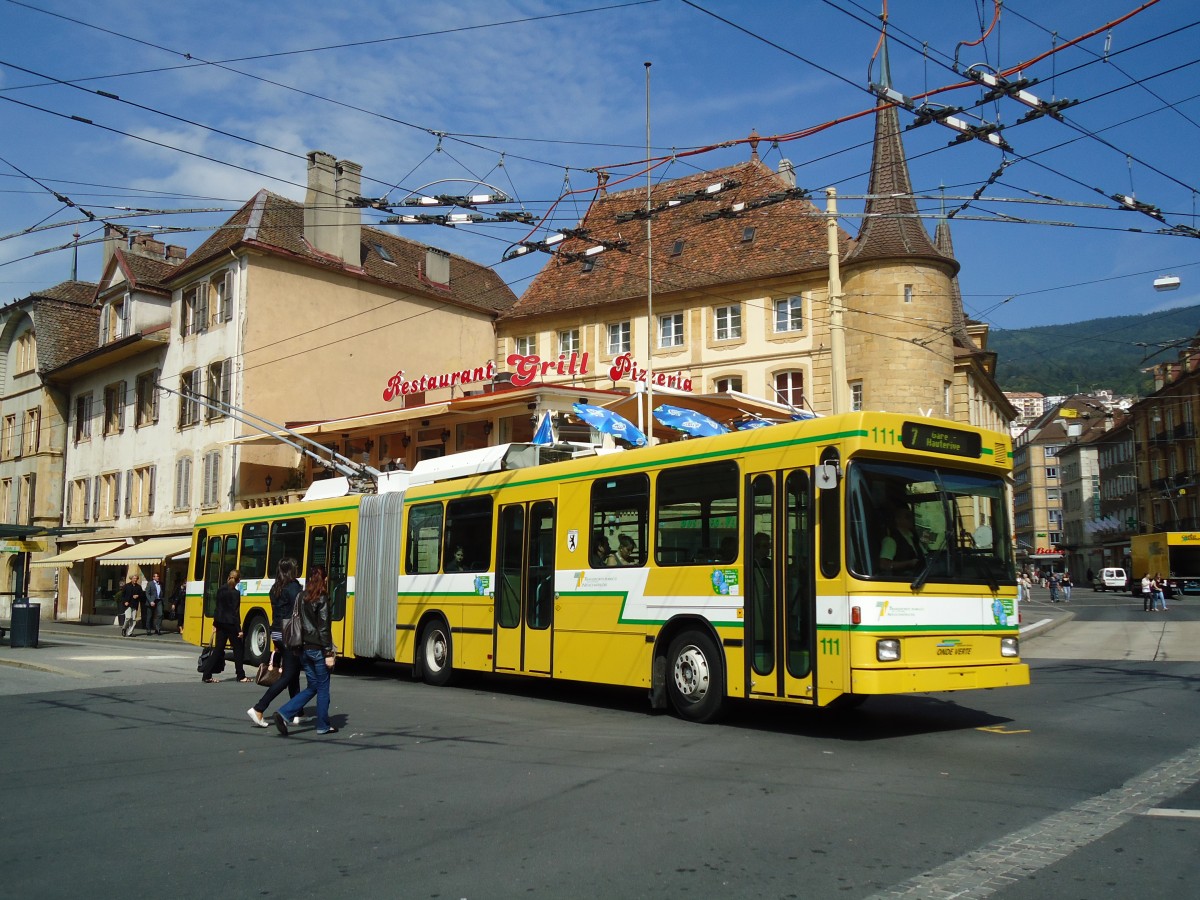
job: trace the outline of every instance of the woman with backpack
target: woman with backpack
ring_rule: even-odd
[[[274,723],[282,736],[288,736],[288,720],[299,714],[305,702],[315,696],[317,700],[316,721],[316,734],[323,735],[336,733],[338,729],[330,724],[328,713],[330,672],[336,661],[336,650],[332,640],[330,603],[326,591],[327,579],[325,567],[318,565],[309,570],[302,600],[299,605],[302,630],[301,639],[302,643],[301,658],[307,682],[306,687],[274,715]]]
[[[273,614],[270,636],[274,650],[281,662],[282,675],[246,713],[254,724],[264,728],[269,726],[263,715],[277,695],[287,688],[290,699],[300,692],[299,679],[302,666],[298,651],[289,649],[284,646],[282,633],[285,621],[292,616],[296,599],[304,591],[297,578],[298,565],[294,559],[286,557],[279,560],[275,580],[270,592]],[[295,724],[299,724],[301,712]]]

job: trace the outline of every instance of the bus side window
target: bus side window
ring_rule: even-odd
[[[333,525],[327,565],[329,594],[331,602],[331,619],[336,622],[345,619],[346,607],[350,535],[350,525]]]
[[[591,489],[591,534],[605,536],[611,550],[619,551],[622,537],[626,538],[626,546],[632,540],[633,554],[629,560],[620,560],[619,564],[640,566],[645,563],[649,513],[649,477],[643,473],[630,475],[603,477],[594,482]]]
[[[266,567],[268,532],[268,525],[264,522],[252,522],[245,525],[242,530],[242,541],[240,569],[240,574],[244,580],[267,578]],[[274,577],[273,573],[268,577]]]
[[[195,544],[196,548],[196,557],[194,564],[192,578],[193,581],[202,581],[204,576],[207,547],[207,529],[200,529],[196,538]]]
[[[303,578],[307,572],[304,558],[306,523],[304,518],[276,520],[270,524],[270,540],[267,561],[267,577],[274,578],[280,560],[286,557],[296,560],[300,577]]]
[[[405,574],[430,574],[438,572],[443,515],[441,502],[414,505],[409,514],[405,558]]]
[[[661,566],[707,563],[715,558],[719,547],[721,529],[738,528],[739,474],[737,464],[731,461],[671,468],[660,473],[657,479],[655,520],[656,526],[654,554],[656,563]]]
[[[308,542],[307,565],[309,569],[317,565],[325,566],[328,572],[329,567],[327,559],[328,549],[328,526],[314,526],[309,533]]]

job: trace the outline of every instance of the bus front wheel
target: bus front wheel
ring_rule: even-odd
[[[452,647],[450,630],[442,619],[432,619],[425,626],[422,632],[419,647],[422,677],[425,683],[434,686],[443,686],[448,683],[453,673],[452,662]]]
[[[681,718],[700,723],[713,722],[720,714],[725,701],[722,665],[718,648],[709,636],[699,631],[686,631],[672,641],[669,648],[668,694],[673,708]]]

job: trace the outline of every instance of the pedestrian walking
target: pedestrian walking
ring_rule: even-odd
[[[1061,579],[1061,588],[1065,602],[1069,603],[1071,599],[1072,586],[1073,586],[1069,572],[1063,572]]]
[[[286,688],[293,699],[300,691],[299,680],[302,665],[299,651],[284,647],[282,633],[284,621],[292,615],[296,598],[304,591],[297,578],[297,563],[293,558],[284,557],[277,564],[276,576],[270,592],[273,615],[270,637],[275,651],[280,656],[282,675],[273,685],[269,686],[257,703],[246,712],[255,725],[266,728],[270,726],[263,716],[275,698]],[[296,718],[295,724],[300,724],[303,711]]]
[[[175,589],[172,598],[172,607],[173,617],[177,624],[178,633],[183,634],[184,617],[186,596],[186,577],[180,576],[176,583]]]
[[[1059,603],[1059,582],[1056,573],[1050,572],[1047,577],[1046,584],[1050,593],[1050,601],[1053,603]]]
[[[162,635],[162,628],[164,597],[159,573],[155,571],[152,575],[145,588],[146,600],[146,609],[145,622],[147,637],[152,633]]]
[[[239,683],[251,683],[252,679],[247,676],[244,667],[244,636],[241,620],[241,595],[237,588],[241,575],[236,568],[229,572],[226,583],[217,593],[214,619],[215,637],[215,651],[209,657],[202,675],[202,682],[207,683],[215,683],[220,679],[214,678],[214,671],[219,661],[223,661],[226,643],[230,643],[233,650],[236,676]]]
[[[1153,611],[1152,580],[1148,571],[1143,577],[1141,584],[1141,589],[1143,600],[1143,611],[1148,613]]]
[[[131,637],[138,622],[140,610],[146,599],[146,593],[140,584],[136,574],[130,574],[127,584],[122,588],[121,597],[124,608],[125,619],[122,633],[127,637]]]
[[[305,703],[315,696],[317,701],[316,714],[316,733],[320,735],[333,734],[339,730],[328,721],[330,673],[336,661],[336,649],[333,643],[330,624],[330,605],[326,590],[326,569],[318,564],[309,571],[300,608],[302,627],[302,661],[306,678],[306,687],[274,714],[274,723],[281,736],[288,736],[288,721],[299,715]]]
[[[1169,608],[1166,603],[1165,592],[1165,582],[1160,573],[1156,573],[1152,581],[1152,590],[1154,597],[1154,604],[1155,608],[1165,612]]]

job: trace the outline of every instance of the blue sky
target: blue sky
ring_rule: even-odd
[[[41,252],[99,236],[100,224],[61,225],[84,216],[55,193],[100,218],[124,215],[128,206],[157,212],[114,220],[126,225],[199,229],[163,238],[192,248],[261,186],[302,201],[306,152],[317,148],[364,165],[364,193],[398,201],[413,192],[468,194],[489,183],[515,199],[503,209],[530,211],[546,230],[574,226],[586,207],[597,166],[644,186],[648,60],[652,156],[677,157],[653,169],[656,181],[747,159],[747,146],[718,147],[749,135],[788,136],[873,108],[865,85],[878,38],[878,0],[706,0],[613,0],[283,3],[0,1],[0,303],[70,277],[72,251]],[[1028,109],[1010,97],[979,106],[980,87],[931,94],[929,102],[970,108],[959,117],[1004,124],[1011,154],[977,140],[949,146],[956,133],[936,123],[903,134],[922,211],[956,210],[981,187],[981,198],[955,215],[953,234],[967,314],[1002,329],[1069,322],[1200,304],[1200,240],[1153,233],[1171,227],[1198,228],[1200,116],[1200,10],[1181,0],[1163,0],[1128,20],[1021,70],[1038,98],[1079,100],[1063,116],[1015,124]],[[894,0],[888,6],[893,87],[909,96],[964,82],[951,63],[1007,70],[1131,12],[1136,0],[1011,0],[981,44],[994,7],[983,0]],[[844,228],[857,234],[870,157],[872,116],[861,116],[801,138],[761,143],[759,152],[772,167],[786,157],[823,207],[823,188],[838,188]],[[466,228],[400,225],[400,233],[492,265],[519,295],[547,256],[500,263],[506,249],[530,234],[529,225],[486,223]],[[1118,207],[1108,194],[1130,194],[1162,211],[1165,222]],[[86,243],[79,250],[79,277],[98,278],[100,246]],[[1180,290],[1157,294],[1151,282],[1166,273],[1182,279]],[[1181,337],[1197,331],[1196,316],[1175,314]],[[178,212],[217,207],[222,213]]]

